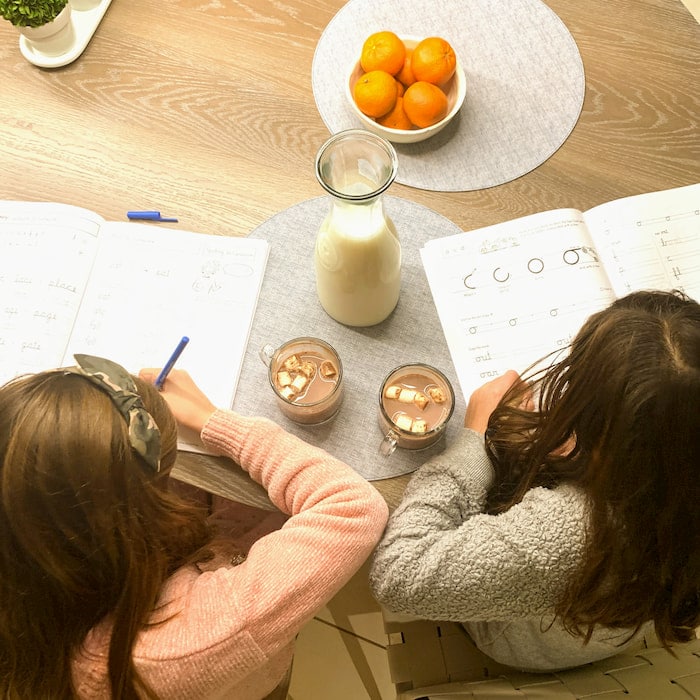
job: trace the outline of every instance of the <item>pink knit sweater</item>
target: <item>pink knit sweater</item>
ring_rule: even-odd
[[[143,629],[137,640],[133,656],[139,673],[161,699],[233,698],[243,700],[264,697],[277,685],[291,662],[295,635],[362,565],[380,538],[388,517],[387,506],[380,494],[348,465],[301,441],[266,419],[243,417],[232,412],[217,410],[202,431],[203,442],[210,448],[235,460],[266,489],[273,504],[291,516],[281,529],[263,537],[253,545],[245,562],[234,567],[222,556],[218,568],[209,561],[204,572],[192,565],[178,570],[164,585],[159,604],[162,608],[151,619],[158,624]],[[107,619],[88,634],[81,654],[74,661],[72,674],[80,698],[108,698],[106,674],[110,624]]]

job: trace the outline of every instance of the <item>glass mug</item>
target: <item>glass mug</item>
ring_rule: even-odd
[[[310,337],[299,337],[286,342],[276,349],[270,344],[264,345],[260,351],[260,358],[268,367],[268,376],[271,387],[275,393],[278,405],[283,414],[293,421],[302,424],[317,424],[327,421],[335,415],[341,404],[343,393],[343,372],[341,360],[333,347],[321,339]]]
[[[390,456],[397,447],[415,450],[431,446],[442,436],[454,410],[455,400],[452,385],[442,372],[427,364],[417,363],[402,365],[393,369],[387,376],[382,384],[379,396],[378,414],[380,427],[384,436],[379,449],[380,453],[386,457]]]

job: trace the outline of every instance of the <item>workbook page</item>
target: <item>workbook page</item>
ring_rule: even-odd
[[[218,407],[231,407],[267,258],[268,243],[261,240],[208,235],[136,223],[109,223],[103,228],[101,244],[67,352],[67,361],[76,352],[108,357],[135,373],[143,367],[163,367],[182,337],[187,335],[190,340],[176,366],[189,372],[200,387]]]
[[[100,227],[104,220],[96,214],[80,208],[60,204],[1,201],[0,206],[0,384],[22,374],[33,373],[61,365],[97,249]]]
[[[618,297],[641,289],[681,290],[696,300],[700,300],[700,183],[689,186],[629,197],[601,205],[586,212],[584,216]]]
[[[564,350],[590,314],[608,305],[614,298],[612,288],[591,241],[581,213],[570,208],[537,214],[478,230],[429,241],[420,252],[433,297],[465,399],[480,385],[512,368],[521,373],[529,366],[553,351]]]

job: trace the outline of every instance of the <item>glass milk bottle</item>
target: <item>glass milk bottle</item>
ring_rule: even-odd
[[[385,212],[382,196],[394,180],[397,172],[397,157],[393,146],[387,141],[367,131],[352,129],[336,133],[319,150],[316,160],[316,174],[320,183],[331,195],[330,209],[317,234],[314,257],[318,298],[325,311],[338,322],[357,327],[375,325],[387,318],[397,304],[400,288],[401,246],[394,224]]]

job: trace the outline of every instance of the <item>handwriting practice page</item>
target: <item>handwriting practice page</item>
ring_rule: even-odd
[[[700,300],[700,183],[676,189],[639,195],[607,203],[587,211],[584,216],[618,297],[643,289],[680,289],[696,300]]]
[[[610,283],[594,249],[581,213],[571,208],[537,214],[478,230],[429,241],[421,251],[423,264],[465,399],[480,385],[510,369],[522,372],[529,366],[553,351],[563,350],[590,314],[608,305],[614,298]]]
[[[103,227],[101,244],[93,267],[100,272],[90,278],[67,352],[68,359],[76,352],[109,357],[136,373],[141,367],[163,367],[183,335],[191,340],[177,363],[177,368],[187,370],[216,406],[231,407],[267,258],[267,242],[260,240],[222,237],[132,223],[108,223]]]
[[[29,211],[23,203],[3,202],[0,211],[0,384],[18,375],[35,372],[62,365],[66,347],[87,282],[98,243],[98,234],[103,220],[92,212],[58,204],[33,204]]]
[[[267,259],[269,244],[264,240],[201,234],[147,224],[108,222],[94,212],[63,204],[2,201],[0,205],[0,383],[16,376],[74,364],[75,352],[111,358],[135,374],[143,367],[163,367],[183,335],[191,339],[176,367],[186,369],[216,406],[232,406]]]

